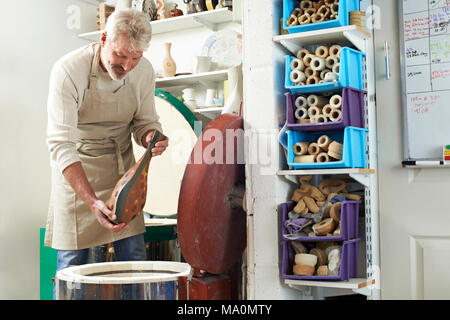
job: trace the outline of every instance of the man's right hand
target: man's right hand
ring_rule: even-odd
[[[102,200],[96,200],[92,205],[90,209],[94,214],[98,222],[105,228],[113,232],[119,232],[123,230],[128,228],[128,224],[124,223],[116,224],[110,222],[115,220],[116,216],[113,211],[110,210]]]

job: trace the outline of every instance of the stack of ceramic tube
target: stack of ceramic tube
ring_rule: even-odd
[[[340,60],[341,46],[337,45],[333,45],[329,47],[325,46],[319,46],[313,53],[306,49],[302,49],[298,51],[296,57],[291,61],[290,68],[290,79],[294,86],[301,85],[311,85],[328,82],[331,82],[335,80],[339,77],[340,69]]]
[[[298,124],[334,122],[341,121],[342,117],[342,97],[339,93],[331,96],[324,96],[313,94],[306,97],[304,96],[299,96],[294,100],[295,107],[294,116]]]
[[[312,163],[314,162],[321,163],[333,161],[338,161],[342,160],[343,154],[343,144],[336,141],[331,140],[327,135],[323,135],[315,142],[298,142],[294,144],[293,148],[294,158],[294,162],[301,163]]]
[[[365,18],[366,20],[365,12],[361,11],[351,11],[349,14],[349,20],[350,25],[356,25],[360,27],[364,28],[366,27]]]
[[[338,18],[339,4],[339,0],[302,0],[300,3],[300,7],[293,10],[285,23],[289,26],[304,25],[314,23],[318,23],[330,20],[334,20]]]

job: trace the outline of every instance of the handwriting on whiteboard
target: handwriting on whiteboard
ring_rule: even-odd
[[[441,98],[442,97],[438,94],[434,93],[433,93],[428,94],[408,95],[409,102],[409,106],[414,113],[419,115],[421,114],[425,114],[429,112],[430,112],[431,108],[432,107],[438,103]]]
[[[427,12],[421,15],[416,15],[409,18],[405,16],[404,25],[404,36],[405,40],[411,40],[424,37],[428,37],[430,33],[429,28],[430,30],[430,19]]]
[[[450,71],[449,69],[445,69],[443,70],[433,70],[432,73],[432,80],[438,80],[436,79],[443,80],[444,80],[450,77]]]

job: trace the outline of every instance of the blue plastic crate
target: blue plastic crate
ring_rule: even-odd
[[[286,132],[287,136],[288,164],[292,169],[312,169],[335,168],[366,168],[366,163],[365,150],[367,129],[352,127],[347,127],[343,130],[331,131],[326,132],[326,135],[332,140],[343,144],[343,155],[342,160],[318,163],[298,163],[294,162],[295,154],[294,156],[293,148],[294,144],[300,142],[316,142],[325,133],[321,132],[306,132],[287,130]]]
[[[361,52],[344,46],[341,51],[340,62],[340,72],[336,81],[310,85],[296,86],[291,82],[290,77],[291,68],[290,67],[291,62],[295,57],[289,55],[285,56],[285,88],[291,91],[291,93],[316,93],[335,90],[340,88],[351,87],[360,90],[364,90],[363,73],[363,59],[366,55]]]
[[[317,30],[331,28],[340,27],[349,25],[349,13],[352,11],[360,11],[360,0],[340,0],[339,2],[338,19],[332,20],[316,23],[312,23],[304,25],[288,26],[286,23],[292,11],[300,6],[298,2],[293,0],[283,0],[283,27],[290,33],[297,33],[301,32]]]

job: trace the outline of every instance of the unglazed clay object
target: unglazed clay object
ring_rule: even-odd
[[[302,198],[308,208],[312,213],[315,213],[319,211],[319,208],[316,203],[314,199],[308,196],[306,196]]]
[[[328,255],[328,270],[329,275],[334,276],[335,276],[339,275],[340,263],[340,249],[332,249]]]
[[[330,209],[330,217],[337,223],[341,222],[340,221],[341,215],[341,202],[335,202]]]
[[[296,254],[300,254],[304,253],[304,254],[308,253],[308,251],[305,247],[301,242],[291,241],[293,242],[290,242],[293,249]]]
[[[293,267],[293,271],[294,275],[305,276],[312,276],[314,273],[315,269],[313,266],[305,265],[294,265]]]
[[[336,225],[335,221],[331,218],[330,218],[323,220],[320,222],[312,226],[314,232],[318,235],[326,235],[326,234],[334,231]]]
[[[320,266],[317,270],[316,274],[319,276],[328,276],[328,266],[324,265]]]
[[[324,251],[318,248],[314,248],[310,250],[309,254],[313,254],[313,255],[317,256],[317,266],[322,266],[327,264],[327,257]]]
[[[128,223],[141,213],[146,201],[147,191],[147,178],[150,161],[152,157],[151,149],[154,147],[160,136],[159,132],[156,131],[146,151],[139,161],[134,164],[120,179],[114,188],[109,200],[108,206],[115,214],[117,218],[113,223]]]
[[[306,207],[306,205],[303,199],[300,199],[300,200],[297,204],[293,209],[295,213],[299,213],[303,212],[303,211]]]
[[[300,265],[308,265],[314,267],[316,266],[317,262],[317,256],[316,256],[312,254],[302,253],[295,255],[295,264]]]
[[[319,184],[318,188],[324,195],[328,195],[332,193],[337,193],[344,189],[345,187],[345,181],[340,179],[323,179]],[[329,151],[331,147],[332,148],[334,142],[332,142],[329,146]]]

